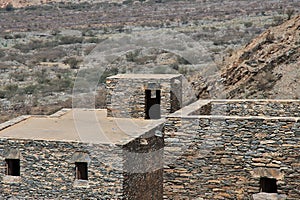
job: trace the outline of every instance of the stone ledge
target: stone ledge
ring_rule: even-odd
[[[76,187],[80,187],[89,188],[89,181],[87,180],[79,180],[77,178],[74,182],[73,186]]]
[[[31,115],[23,115],[18,117],[17,117],[11,120],[5,122],[1,124],[0,125],[0,131],[12,126],[25,120],[31,117]]]
[[[255,168],[254,170],[249,173],[251,173],[253,177],[257,178],[264,177],[270,178],[274,178],[278,180],[283,180],[284,178],[284,173],[283,173],[278,169],[274,168],[270,168],[258,167],[260,168]]]
[[[276,193],[266,193],[263,192],[259,193],[253,195],[253,200],[284,200],[288,197],[285,195],[280,195]]]
[[[15,176],[5,175],[3,178],[3,182],[6,183],[20,183],[22,179],[21,180],[21,176]]]

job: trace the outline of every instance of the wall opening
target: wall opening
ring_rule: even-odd
[[[160,105],[161,97],[161,91],[159,90],[145,90],[145,119],[160,119],[161,117]]]
[[[76,179],[81,180],[88,180],[88,167],[87,162],[75,162],[76,170]]]
[[[6,163],[6,175],[15,176],[20,176],[20,159],[5,159]]]
[[[277,180],[273,178],[271,178],[261,177],[260,180],[260,192],[273,193],[277,193],[277,186],[276,182]]]

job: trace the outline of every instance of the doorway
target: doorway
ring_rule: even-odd
[[[145,90],[145,119],[159,119],[161,118],[160,107],[161,95],[161,91],[159,90]]]

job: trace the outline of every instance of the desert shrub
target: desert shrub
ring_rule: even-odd
[[[251,27],[253,24],[252,22],[244,22],[244,26],[247,28]]]
[[[27,36],[24,34],[15,34],[14,37],[16,39],[25,38]]]
[[[96,36],[96,33],[94,31],[90,30],[83,30],[82,32],[82,36],[87,36],[92,37]]]
[[[84,38],[83,37],[69,36],[62,36],[61,35],[59,44],[69,44],[82,43]]]
[[[134,62],[140,65],[143,65],[147,63],[147,62],[151,62],[151,61],[153,62],[156,58],[158,56],[154,55],[147,55],[149,56],[145,55],[147,56],[139,57],[134,59]]]
[[[66,58],[63,62],[64,64],[68,64],[69,65],[71,69],[77,69],[79,68],[78,64],[83,60],[80,60],[74,57],[69,57],[71,58]]]
[[[36,91],[37,87],[37,85],[29,85],[25,87],[24,86],[23,90],[25,94],[32,94]]]
[[[37,53],[33,55],[33,57],[37,63],[38,62],[55,62],[64,57],[67,55],[65,51],[63,49],[57,48],[52,48],[54,49],[48,48],[39,49],[41,50],[37,52]]]
[[[51,81],[50,80],[48,77],[49,75],[46,69],[42,69],[41,71],[37,71],[35,74],[36,80],[39,84],[47,84]]]
[[[105,83],[107,77],[118,74],[118,68],[117,68],[113,67],[115,68],[106,69],[101,76],[99,80],[99,83]]]
[[[214,45],[217,46],[224,45],[228,44],[228,41],[225,41],[224,38],[216,38],[213,42]]]
[[[87,2],[83,2],[79,3],[60,3],[58,4],[60,8],[62,8],[70,10],[76,10],[80,11],[89,9],[91,6],[91,4]]]
[[[31,11],[39,9],[38,8],[38,6],[30,5],[32,6],[27,6],[23,9],[27,10],[31,10]]]
[[[122,2],[124,5],[129,5],[133,3],[133,0],[126,0]]]
[[[14,73],[10,73],[10,77],[16,81],[20,81],[20,82],[25,80],[25,78],[27,74],[23,72],[12,72]]]
[[[286,13],[288,17],[288,20],[290,20],[295,11],[294,9],[288,9],[287,8]]]
[[[126,58],[127,62],[135,62],[135,61],[137,58],[139,54],[139,51],[137,50],[133,51],[131,51],[126,54]]]
[[[96,37],[90,37],[92,38],[88,38],[83,41],[86,43],[98,43],[102,41],[103,41],[103,40]]]
[[[7,35],[6,36],[5,34],[4,39],[13,39],[14,38],[13,35],[9,34]]]
[[[187,67],[185,66],[180,66],[178,71],[179,71],[180,74],[186,75],[188,72],[189,71]]]
[[[272,43],[273,41],[274,43],[275,37],[273,33],[272,33],[268,33],[266,37],[266,42]]]
[[[283,23],[284,20],[282,16],[274,16],[273,19],[273,26],[277,26]]]
[[[179,67],[178,63],[172,63],[170,66],[172,69],[177,70],[179,69]]]
[[[4,89],[5,89],[5,96],[6,98],[10,98],[14,96],[17,92],[18,88],[18,85],[16,84],[8,84],[10,85],[6,85]]]
[[[10,3],[6,5],[5,10],[9,12],[14,10],[14,6]]]
[[[1,99],[5,98],[5,96],[6,92],[4,90],[0,90],[0,97]]]
[[[29,51],[43,48],[47,48],[54,47],[58,45],[58,42],[56,41],[46,41],[44,42],[40,40],[33,40],[29,42],[30,43],[24,44],[20,43],[15,45],[14,48],[18,49],[24,53],[28,53]]]
[[[66,74],[64,74],[63,77],[55,79],[52,79],[50,83],[49,81],[49,90],[53,92],[64,92],[71,91],[71,90],[73,86],[73,82],[71,78]]]
[[[5,57],[5,55],[6,55],[4,50],[2,49],[0,49],[0,58]]]

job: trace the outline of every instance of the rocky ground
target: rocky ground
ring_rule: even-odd
[[[201,88],[209,88],[209,91],[202,91],[208,93],[213,97],[221,96],[225,98],[259,98],[282,99],[299,99],[300,91],[300,86],[299,82],[300,74],[299,68],[300,60],[300,16],[297,16],[286,22],[281,25],[268,29],[259,36],[254,39],[243,48],[236,52],[226,59],[224,66],[217,76],[204,79],[208,84]]]
[[[193,86],[199,98],[211,98],[217,92],[214,88],[218,85],[225,89],[221,94],[227,93],[228,98],[242,97],[247,98],[276,97],[289,85],[289,93],[293,92],[297,84],[292,82],[298,74],[293,72],[297,69],[281,65],[281,68],[272,68],[272,74],[267,71],[271,67],[253,66],[257,64],[251,62],[257,58],[255,48],[247,50],[253,53],[237,62],[240,74],[235,71],[231,63],[235,61],[240,53],[233,53],[238,49],[269,28],[280,24],[299,12],[300,2],[296,1],[242,1],[230,0],[220,1],[216,0],[204,1],[146,1],[142,2],[124,1],[116,3],[97,1],[92,2],[87,1],[68,3],[59,3],[43,4],[44,1],[12,1],[13,8],[7,9],[8,1],[4,1],[3,8],[0,12],[0,92],[1,122],[21,114],[45,114],[53,112],[62,107],[71,107],[74,82],[76,80],[83,85],[88,84],[77,75],[79,70],[90,80],[99,81],[95,106],[100,107],[105,106],[105,93],[103,83],[106,76],[117,73],[138,71],[139,67],[150,69],[155,73],[170,73],[170,69],[185,75]],[[85,70],[87,58],[95,48],[100,45],[109,38],[114,38],[126,34],[147,33],[162,30],[170,30],[185,34],[206,50],[201,66],[210,71],[209,75],[185,60],[177,55],[157,49],[146,51],[140,49],[136,51],[126,53],[107,66],[104,76],[98,77],[98,72],[93,69]],[[254,77],[264,76],[261,69],[267,72],[267,78],[260,78],[264,81],[279,78],[281,82],[276,81],[278,91],[271,94],[263,92],[271,87],[269,82],[259,85],[257,81],[249,81]],[[272,42],[261,44],[262,48],[268,45],[277,48],[289,41],[298,47],[296,42],[288,40],[277,44],[277,39]],[[257,69],[257,74],[250,74],[246,82],[238,76],[244,76],[244,69],[253,72],[253,68]],[[289,77],[279,71],[289,69]],[[267,51],[268,59],[272,58],[272,51]],[[283,53],[290,48],[286,47],[277,53]],[[256,87],[260,87],[261,92],[256,92]],[[221,69],[223,73],[215,73]],[[293,58],[298,54],[293,53]],[[221,84],[214,80],[222,81]],[[240,88],[245,88],[244,93]],[[250,44],[248,48],[255,46]]]

